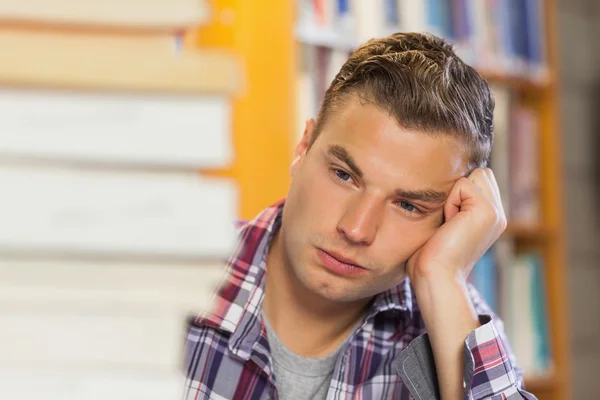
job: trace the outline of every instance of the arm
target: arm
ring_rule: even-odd
[[[419,288],[415,287],[418,302],[427,331],[434,356],[438,383],[442,399],[459,399],[464,398],[463,374],[465,362],[465,340],[469,334],[480,327],[479,319],[468,297],[466,285],[457,278],[453,282],[447,283],[442,280],[433,279],[420,284]]]
[[[467,289],[472,303],[478,315],[479,327],[468,333],[462,344],[462,362],[455,369],[464,380],[464,388],[461,393],[454,395],[463,398],[476,400],[485,399],[495,400],[514,399],[523,399],[532,400],[537,399],[532,394],[524,391],[522,370],[516,366],[515,359],[503,329],[503,323],[490,309],[478,293],[472,286],[468,284]],[[439,380],[429,333],[416,338],[400,355],[395,366],[398,373],[407,385],[413,397],[427,399],[440,398],[440,387],[443,383]]]
[[[444,223],[407,263],[406,269],[411,280],[428,334],[434,361],[441,400],[452,400],[465,398],[465,389],[469,389],[475,398],[486,398],[509,393],[503,393],[504,385],[498,382],[508,377],[487,374],[497,365],[508,366],[507,376],[516,375],[509,363],[503,364],[506,357],[502,340],[490,321],[480,319],[472,301],[467,283],[467,277],[475,264],[506,228],[506,220],[497,185],[491,169],[476,169],[468,177],[459,179],[455,184],[444,206]],[[484,390],[486,377],[491,390]],[[464,369],[470,365],[474,366],[471,371]],[[486,358],[481,361],[482,354]]]

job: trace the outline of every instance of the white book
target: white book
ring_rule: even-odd
[[[491,153],[491,167],[493,171],[500,190],[502,203],[506,216],[510,218],[510,211],[511,183],[510,178],[511,174],[510,170],[511,162],[510,146],[511,128],[511,96],[510,89],[504,86],[495,85],[491,85],[490,88],[495,101],[494,118],[494,141]]]
[[[497,264],[499,281],[499,315],[503,320],[505,324],[505,331],[512,343],[513,336],[512,312],[512,290],[513,286],[512,273],[515,256],[515,244],[514,239],[502,236],[494,243],[494,253]]]
[[[424,0],[399,0],[398,8],[400,27],[401,31],[406,32],[430,32],[431,28],[427,21],[427,6]]]
[[[473,58],[468,60],[470,64],[482,71],[490,71],[492,68],[491,40],[489,36],[489,28],[487,24],[488,20],[486,7],[489,7],[485,1],[475,0],[466,0],[466,4],[467,14],[470,21],[471,29],[470,36],[471,45],[469,51]]]
[[[362,0],[351,0],[351,11],[355,19],[356,39],[359,45],[369,40],[383,35],[385,29],[386,23],[384,11],[385,11],[383,0],[366,1]]]
[[[513,266],[512,279],[512,285],[509,291],[512,301],[511,313],[513,314],[511,319],[513,336],[512,338],[515,355],[518,365],[526,371],[531,371],[535,370],[535,342],[532,311],[533,307],[531,295],[532,269],[525,257],[517,257]]]
[[[149,95],[133,94],[0,89],[0,156],[5,155],[91,162],[193,168],[221,168],[231,164],[233,157],[231,130],[231,112],[228,99],[220,96],[185,95]]]
[[[0,19],[23,21],[30,21],[40,23],[88,25],[95,25],[111,27],[117,26],[121,27],[167,29],[178,29],[197,25],[206,21],[210,14],[209,4],[203,0],[55,0],[23,0],[21,1],[0,1]]]
[[[327,81],[332,82],[339,72],[344,64],[348,60],[349,54],[347,51],[338,49],[332,49],[330,54],[327,73]]]
[[[315,10],[313,0],[299,0],[296,2],[297,6],[297,23],[305,25],[313,26],[317,24]]]
[[[301,53],[299,69],[297,76],[297,89],[298,95],[296,104],[297,106],[297,120],[296,137],[294,142],[294,146],[302,136],[305,128],[305,123],[307,119],[312,118],[317,119],[318,110],[318,106],[316,86],[316,82],[317,78],[315,68],[316,62],[315,47],[311,45],[300,43],[299,48]]]
[[[40,259],[21,257],[5,257],[0,258],[0,310],[14,310],[18,307],[25,309],[33,307],[40,312],[54,312],[62,310],[85,314],[93,309],[105,313],[134,313],[147,308],[165,308],[199,314],[208,303],[209,297],[224,274],[226,257],[221,261],[201,261],[184,263],[172,262],[139,263],[119,261],[68,259]]]
[[[324,22],[324,26],[329,29],[337,30],[338,0],[323,0]]]
[[[4,399],[27,400],[107,400],[180,400],[184,387],[183,374],[178,370],[156,370],[145,368],[133,368],[81,367],[77,368],[60,366],[34,365],[0,368],[0,397]],[[32,376],[35,376],[35,384],[32,384]]]
[[[512,170],[511,183],[511,217],[517,221],[528,224],[535,224],[540,222],[539,185],[539,124],[534,110],[523,106],[516,109],[513,116],[514,129],[511,137],[512,143],[511,166]]]
[[[225,180],[205,180],[195,173],[180,174],[166,173],[127,173],[104,171],[32,167],[0,166],[0,186],[7,188],[0,199],[0,251],[24,253],[83,254],[134,257],[212,258],[228,256],[235,242],[234,222],[237,210],[237,192],[232,182]]]
[[[188,319],[196,317],[211,305],[212,295],[226,273],[224,262],[185,264],[157,264],[111,263],[96,261],[61,260],[47,261],[2,258],[0,262],[0,336],[0,369],[11,366],[39,366],[81,368],[107,367],[112,368],[136,368],[167,371],[178,367]]]
[[[0,79],[0,84],[15,87],[48,87],[72,90],[94,90],[128,92],[211,93],[228,94],[238,91],[243,83],[241,63],[234,55],[222,50],[203,50],[181,49],[172,35],[121,35],[86,32],[73,33],[58,30],[24,29],[0,29]]]

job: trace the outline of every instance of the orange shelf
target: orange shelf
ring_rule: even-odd
[[[535,80],[527,77],[514,76],[483,71],[479,71],[483,78],[487,80],[489,84],[495,84],[509,87],[515,90],[525,92],[540,92],[550,88],[553,82],[551,78],[539,80]]]
[[[535,393],[541,393],[554,391],[558,387],[562,384],[560,379],[552,375],[546,376],[525,376],[525,387],[527,391]]]
[[[552,238],[554,230],[550,227],[546,225],[540,224],[530,224],[515,222],[509,222],[508,226],[503,235],[517,239],[532,241],[546,241]]]

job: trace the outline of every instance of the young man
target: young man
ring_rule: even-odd
[[[230,274],[218,292],[214,309],[195,320],[188,333],[185,352],[186,390],[187,399],[382,399],[533,399],[524,389],[499,321],[465,280],[473,266],[505,229],[506,221],[494,175],[487,167],[493,135],[493,103],[487,83],[470,67],[464,64],[440,38],[410,33],[369,41],[352,54],[328,89],[317,120],[308,120],[291,168],[292,181],[287,198],[267,209],[240,229],[240,243],[230,261]]]

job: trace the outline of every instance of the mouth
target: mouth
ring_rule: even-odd
[[[363,267],[352,259],[335,252],[322,250],[323,249],[317,249],[318,256],[322,264],[329,270],[339,275],[343,275],[345,276],[361,274],[367,272],[367,269]]]

